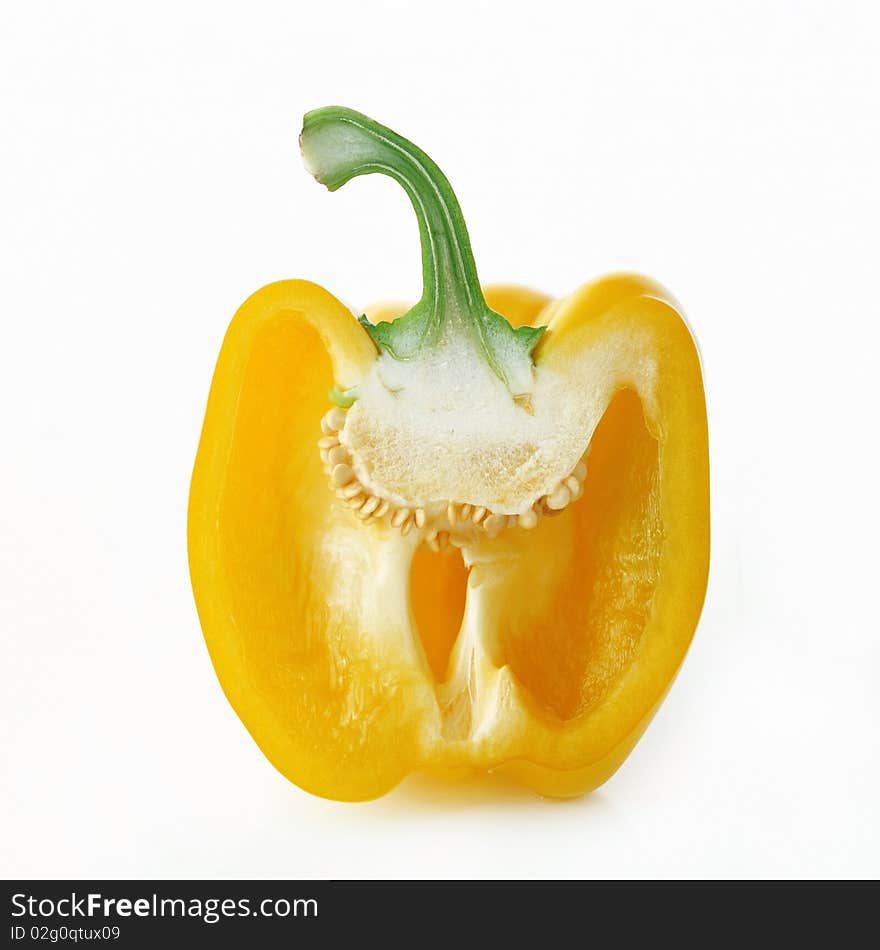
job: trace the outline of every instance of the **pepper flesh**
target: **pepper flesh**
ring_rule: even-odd
[[[433,554],[415,533],[404,538],[384,524],[364,526],[335,500],[315,448],[330,389],[354,389],[378,357],[371,336],[333,295],[306,281],[282,281],[262,289],[245,302],[231,323],[217,362],[193,477],[189,516],[190,565],[196,601],[212,661],[228,698],[263,751],[282,773],[305,789],[328,798],[357,800],[380,796],[411,772],[503,771],[547,796],[578,795],[604,782],[629,754],[668,690],[687,650],[701,610],[708,567],[708,451],[704,395],[697,351],[676,303],[660,286],[636,275],[616,275],[593,282],[560,301],[517,287],[484,288],[486,303],[514,326],[548,326],[534,350],[534,364],[560,374],[594,380],[601,419],[592,437],[584,496],[555,518],[542,520],[533,531],[511,529],[460,556]],[[397,317],[404,308],[389,306],[367,311],[372,323]]]

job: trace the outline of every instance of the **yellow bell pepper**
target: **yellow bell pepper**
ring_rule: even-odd
[[[301,142],[309,169],[332,190],[359,174],[391,174],[406,190],[420,219],[425,293],[416,307],[374,307],[359,320],[328,291],[302,280],[281,281],[257,291],[235,314],[218,357],[192,480],[188,530],[192,584],[210,656],[227,697],[269,760],[290,780],[317,795],[349,801],[380,796],[415,770],[454,775],[474,770],[508,772],[545,796],[576,796],[608,780],[630,752],[669,689],[696,627],[706,587],[709,549],[708,445],[703,384],[695,345],[674,298],[650,280],[626,274],[602,278],[557,301],[518,287],[480,287],[460,209],[441,171],[414,145],[360,114],[334,107],[307,115]]]

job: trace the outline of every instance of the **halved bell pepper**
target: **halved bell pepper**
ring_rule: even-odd
[[[709,548],[708,442],[699,354],[676,301],[660,286],[634,274],[600,278],[559,301],[515,286],[480,288],[459,206],[438,167],[412,144],[360,114],[334,107],[307,115],[301,143],[310,170],[333,190],[357,174],[391,174],[406,190],[420,219],[425,293],[417,305],[370,307],[359,319],[327,290],[301,279],[271,283],[246,300],[231,322],[217,362],[192,480],[188,530],[193,589],[210,655],[226,696],[269,760],[291,781],[318,795],[347,801],[379,797],[415,770],[453,775],[474,770],[508,772],[547,797],[578,795],[606,781],[628,755],[656,711],[682,662],[700,615],[707,579]]]

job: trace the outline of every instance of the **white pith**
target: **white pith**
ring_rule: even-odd
[[[340,441],[350,452],[357,477],[376,494],[397,504],[427,508],[452,500],[503,515],[519,515],[529,510],[540,497],[552,495],[584,454],[584,432],[559,411],[565,404],[565,380],[540,368],[533,371],[532,388],[526,399],[515,399],[467,335],[451,332],[446,339],[415,360],[401,361],[383,353],[358,387],[358,398],[349,413]]]
[[[383,355],[358,388],[358,400],[349,411],[335,406],[321,419],[322,436],[317,445],[338,500],[366,525],[384,520],[404,536],[414,529],[423,533],[426,542],[433,550],[464,547],[481,536],[496,537],[507,527],[534,528],[542,517],[559,514],[581,495],[587,471],[583,445],[550,407],[559,393],[552,376],[537,374],[527,410],[512,398],[506,387],[480,360],[467,368],[478,371],[477,383],[437,382],[441,367],[448,371],[454,355],[440,346],[438,359],[406,365]],[[504,464],[510,458],[511,442],[526,459],[512,470]],[[400,410],[409,401],[414,410]]]
[[[406,536],[413,529],[421,531],[431,548],[464,547],[481,536],[495,537],[508,527],[534,528],[541,517],[557,515],[581,495],[586,472],[583,420],[559,411],[569,397],[560,378],[536,368],[528,400],[516,399],[470,344],[459,336],[445,341],[418,360],[403,362],[381,355],[357,389],[358,397],[351,409],[331,408],[322,421],[321,456],[339,500],[367,525],[383,520]]]
[[[497,537],[506,527],[534,528],[541,517],[551,517],[559,514],[582,494],[582,486],[587,473],[585,458],[578,461],[571,473],[557,483],[551,492],[540,496],[520,514],[506,514],[493,511],[485,506],[451,500],[431,502],[425,505],[398,503],[376,492],[372,486],[365,485],[356,474],[354,461],[346,446],[341,443],[346,423],[346,411],[335,406],[323,418],[321,424],[323,434],[318,443],[320,454],[338,500],[366,525],[384,520],[404,536],[414,529],[424,533],[426,543],[436,552],[452,547],[464,547],[479,536]]]

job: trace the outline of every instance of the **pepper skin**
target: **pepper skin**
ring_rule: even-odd
[[[473,770],[509,773],[544,796],[579,796],[609,779],[631,751],[673,682],[697,625],[706,587],[709,550],[708,440],[703,387],[698,352],[676,301],[658,285],[637,275],[614,275],[594,281],[559,301],[516,286],[484,287],[485,303],[514,327],[547,327],[531,351],[536,371],[577,383],[596,402],[598,423],[590,434],[583,495],[527,531],[514,523],[496,537],[480,537],[460,552],[434,553],[416,526],[405,537],[385,519],[366,524],[338,501],[316,447],[330,392],[355,392],[379,357],[373,328],[402,315],[406,307],[369,308],[362,324],[329,292],[304,280],[286,280],[264,287],[243,303],[228,329],[215,370],[192,480],[188,528],[191,577],[201,623],[214,668],[228,699],[268,759],[289,779],[314,794],[344,801],[381,796],[414,770],[452,776]]]

